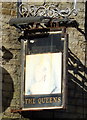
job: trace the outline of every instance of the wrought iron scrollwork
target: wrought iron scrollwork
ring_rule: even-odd
[[[48,5],[46,4],[45,4],[42,6],[29,5],[25,3],[22,3],[19,7],[19,11],[20,15],[24,17],[35,16],[39,16],[52,17],[53,18],[61,16],[62,17],[68,17],[73,14],[76,15],[77,15],[76,2],[76,0],[73,1],[75,1],[74,4],[73,9],[67,8],[64,10],[59,10],[57,6],[53,4]]]

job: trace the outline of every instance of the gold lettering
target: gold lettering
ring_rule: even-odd
[[[59,98],[58,96],[58,102],[62,101],[61,100],[60,96]]]
[[[46,101],[46,103],[49,103],[49,98],[47,96]]]
[[[35,104],[35,99],[33,99],[33,104]]]
[[[38,101],[39,104],[41,104],[41,98],[39,98]]]
[[[25,104],[28,104],[28,99],[25,99]]]
[[[49,99],[49,103],[52,103],[53,101],[53,97],[50,97]]]
[[[45,103],[45,98],[42,98],[42,103]]]
[[[41,98],[38,98],[38,104],[51,103],[56,103],[60,102],[61,98],[59,97],[48,97],[44,98],[45,97]],[[29,102],[35,104],[35,100],[31,101]]]
[[[32,99],[25,99],[25,104],[35,104],[35,99],[34,98]]]
[[[29,99],[28,102],[28,104],[32,104],[32,99]]]
[[[57,101],[57,97],[53,97],[53,102],[56,103]]]

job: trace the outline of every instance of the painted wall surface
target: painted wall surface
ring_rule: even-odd
[[[26,112],[21,115],[18,113],[11,113],[11,110],[15,108],[16,109],[20,108],[20,99],[21,85],[20,87],[21,81],[21,45],[18,39],[20,35],[20,33],[18,33],[17,29],[13,27],[8,24],[9,20],[17,16],[17,4],[12,2],[2,2],[4,3],[0,3],[1,8],[0,6],[1,11],[0,13],[1,19],[0,24],[1,22],[0,37],[1,41],[0,42],[2,45],[2,50],[0,47],[0,54],[2,57],[2,66],[0,63],[0,65],[2,72],[2,82],[0,79],[0,83],[2,83],[2,116],[3,120],[10,120],[15,119],[25,120],[26,117],[29,117],[30,119],[47,118],[52,118],[50,119],[59,118],[87,118],[87,70],[87,42],[86,38],[87,33],[85,23],[86,25],[85,17],[86,19],[85,13],[87,16],[85,5],[86,7],[86,3],[82,2],[78,2],[78,15],[73,17],[76,19],[79,24],[79,28],[67,28],[67,31],[69,35],[69,39],[68,58],[68,81],[67,85],[68,93],[67,109],[65,110],[52,110],[40,111]],[[71,6],[72,3],[67,2],[69,3],[66,4],[65,2],[59,4],[59,8],[65,9],[66,7],[67,6]],[[39,3],[37,4],[43,4],[43,0],[42,3],[37,2]],[[50,1],[46,2],[49,3]]]

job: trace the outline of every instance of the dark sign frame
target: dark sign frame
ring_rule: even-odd
[[[62,48],[58,45],[58,49],[57,51],[51,51],[50,53],[57,53],[61,52],[62,54],[62,69],[61,90],[61,95],[60,93],[58,94],[42,94],[25,95],[25,88],[26,90],[25,84],[26,68],[26,55],[37,54],[37,51],[36,53],[30,52],[30,49],[28,48],[32,48],[31,47],[29,43],[33,41],[29,40],[31,41],[27,40],[21,40],[22,53],[21,66],[21,74],[22,72],[21,77],[21,106],[22,110],[26,111],[29,110],[27,111],[37,110],[54,109],[64,109],[66,108],[67,96],[67,85],[66,87],[67,81],[67,61],[68,45],[68,35],[65,33],[63,33],[64,29],[60,29],[62,30],[52,31],[51,32],[50,30],[48,38],[50,35],[54,35],[57,34],[61,36],[59,45],[60,43],[64,43],[63,44]],[[49,53],[48,52],[45,51],[45,53]],[[39,54],[43,54],[42,52]],[[34,48],[33,52],[35,50]],[[43,39],[42,37],[41,39]],[[59,48],[60,47],[60,50]]]

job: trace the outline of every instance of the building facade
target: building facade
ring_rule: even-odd
[[[10,120],[15,119],[27,119],[27,117],[31,119],[46,118],[54,119],[57,118],[86,118],[87,116],[87,101],[86,103],[87,97],[87,40],[86,31],[87,33],[86,26],[87,22],[86,21],[87,12],[86,8],[87,3],[83,1],[81,2],[78,1],[77,6],[78,12],[77,16],[73,16],[73,17],[79,24],[79,28],[72,27],[66,28],[68,33],[68,41],[69,39],[68,46],[68,73],[67,80],[68,78],[67,87],[68,90],[67,95],[67,108],[64,110],[50,110],[25,112],[21,114],[17,112],[15,113],[11,112],[12,109],[19,109],[21,100],[20,101],[21,85],[21,44],[19,40],[18,42],[18,39],[21,33],[14,27],[9,25],[9,19],[17,17],[18,13],[17,8],[17,3],[15,2],[4,2],[0,3],[1,9],[0,7],[1,11],[0,13],[1,19],[0,24],[1,22],[1,28],[0,32],[1,36],[1,41],[2,49],[0,49],[0,53],[2,58],[2,64],[0,65],[2,74],[2,82],[1,80],[2,88],[2,119]],[[68,7],[72,6],[72,3],[67,2],[60,2],[58,7],[64,9]],[[32,1],[32,4],[29,0],[28,3],[29,4],[43,5],[44,1],[42,0],[41,2]],[[57,2],[54,2],[50,0],[49,1],[45,1],[48,5],[50,3],[57,4]]]

